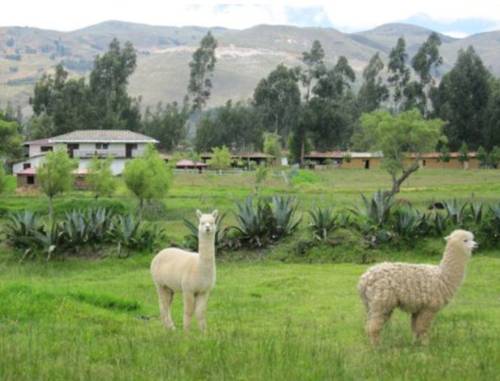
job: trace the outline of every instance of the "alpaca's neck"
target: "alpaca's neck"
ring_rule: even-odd
[[[215,267],[215,237],[211,237],[199,236],[199,244],[198,251],[200,259],[200,265],[201,271],[212,271]]]
[[[467,260],[467,255],[464,253],[454,253],[455,248],[447,246],[444,253],[443,258],[439,266],[441,270],[442,279],[446,284],[449,291],[453,295],[462,282],[464,277],[466,264]]]

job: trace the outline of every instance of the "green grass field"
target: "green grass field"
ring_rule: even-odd
[[[500,380],[500,256],[497,251],[483,251],[473,257],[464,283],[452,303],[439,314],[432,329],[430,346],[424,347],[412,344],[408,315],[396,313],[384,332],[381,346],[373,350],[363,333],[364,312],[356,290],[359,275],[369,266],[349,263],[302,264],[281,262],[275,258],[285,258],[290,244],[307,234],[305,220],[300,231],[280,244],[248,256],[225,253],[218,263],[218,282],[209,302],[208,317],[209,331],[205,337],[194,327],[192,333],[166,332],[160,323],[156,295],[147,269],[154,253],[135,253],[127,259],[119,259],[111,254],[99,259],[72,258],[48,262],[37,260],[20,263],[10,248],[0,244],[0,380],[367,380]],[[164,212],[153,217],[165,226],[171,240],[180,240],[186,232],[181,220],[185,216],[193,216],[196,208],[208,210],[215,207],[227,213],[234,209],[234,202],[253,192],[253,176],[248,174],[214,175],[179,174],[165,203]],[[288,187],[277,174],[266,181],[264,194],[289,193],[298,196],[303,211],[314,205],[334,205],[340,209],[358,204],[360,191],[368,193],[387,186],[388,177],[381,171],[355,171],[301,172],[294,187]],[[399,196],[423,208],[433,200],[473,198],[498,203],[500,196],[500,171],[451,171],[428,170],[417,173]],[[379,250],[375,258],[438,263],[444,240],[429,240],[415,249]],[[0,199],[0,213],[27,208],[45,212],[46,202],[41,195],[19,196],[12,189]],[[56,209],[60,212],[72,207],[94,205],[90,194],[76,192],[57,199]],[[131,211],[136,203],[121,188],[116,197],[101,202],[116,203]],[[174,319],[178,327],[182,326],[182,300],[178,295],[174,302]]]

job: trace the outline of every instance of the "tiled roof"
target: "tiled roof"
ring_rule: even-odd
[[[92,143],[96,142],[103,143],[112,142],[135,143],[158,143],[157,140],[139,133],[127,130],[77,130],[69,133],[53,137],[48,139],[49,143],[86,143],[84,142]]]
[[[26,145],[51,145],[49,142],[49,138],[45,138],[43,139],[34,140],[30,141],[27,141],[22,144]]]

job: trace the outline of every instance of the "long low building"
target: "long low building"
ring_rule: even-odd
[[[318,165],[323,166],[330,165],[335,167],[342,168],[375,169],[380,167],[383,157],[382,152],[360,152],[340,151],[318,152],[314,151],[305,155],[304,159],[314,167]],[[460,154],[456,152],[450,153],[447,160],[443,160],[441,154],[437,152],[430,152],[420,155],[419,160],[419,164],[421,168],[467,169],[476,169],[480,167],[480,163],[475,152],[468,153],[468,160],[463,162],[460,159]],[[407,161],[408,165],[415,157],[408,157]]]

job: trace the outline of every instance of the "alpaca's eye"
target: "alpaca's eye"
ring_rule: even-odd
[[[465,238],[464,242],[468,242],[467,238],[466,240]]]

